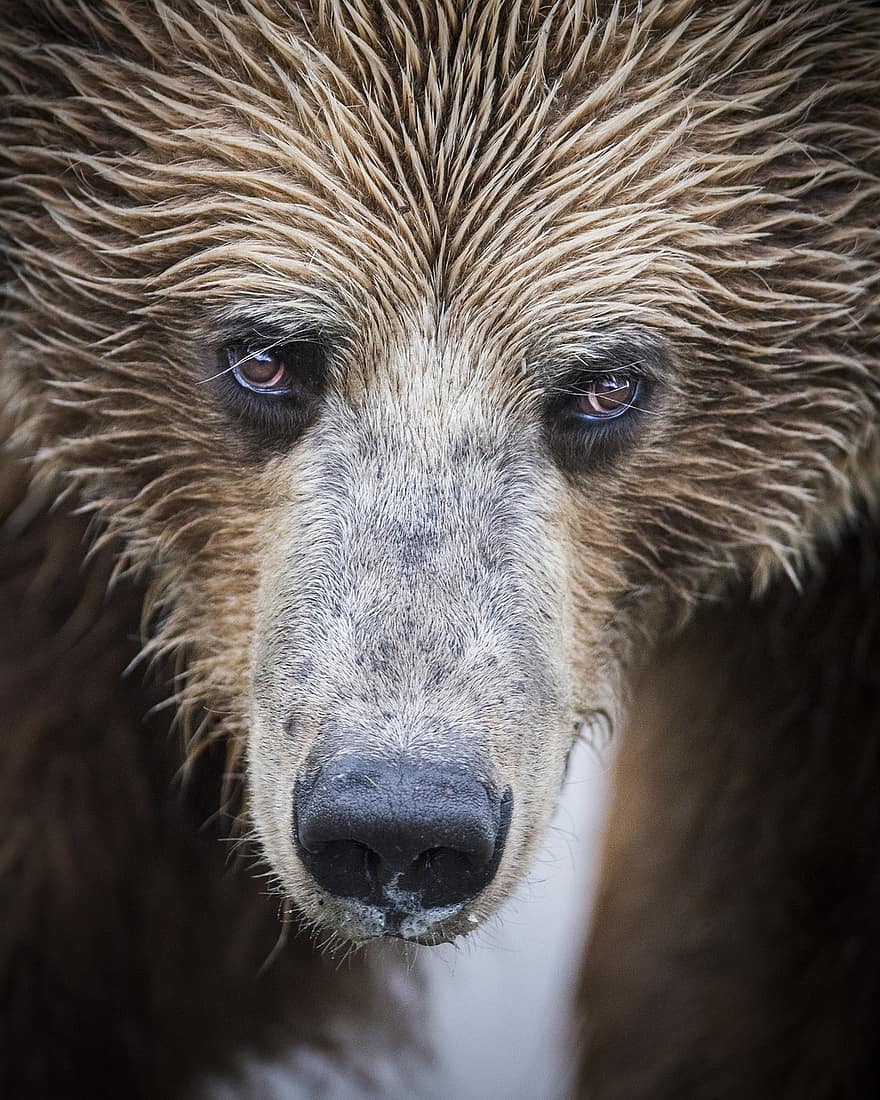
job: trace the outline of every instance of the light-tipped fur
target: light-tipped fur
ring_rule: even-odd
[[[101,520],[97,544],[121,543],[120,569],[147,579],[145,659],[179,659],[174,699],[188,727],[192,754],[218,736],[228,741],[230,774],[246,765],[251,810],[280,887],[313,919],[350,934],[299,866],[290,841],[291,786],[306,762],[347,743],[471,762],[487,782],[513,788],[514,818],[500,874],[474,910],[485,917],[523,873],[554,805],[567,754],[583,721],[622,717],[632,670],[665,633],[738,584],[760,593],[782,576],[797,587],[819,544],[877,504],[880,385],[880,21],[871,1],[761,0],[537,3],[368,0],[47,3],[8,5],[0,49],[4,399],[15,421],[13,448],[31,457],[36,478]],[[223,346],[243,332],[317,333],[328,346],[328,390],[316,422],[287,446],[261,447],[217,396]],[[554,451],[547,409],[565,367],[602,364],[620,347],[651,384],[639,428],[612,459],[573,469]]]

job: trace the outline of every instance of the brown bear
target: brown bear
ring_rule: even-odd
[[[368,951],[339,973],[323,952],[379,939],[437,946],[483,925],[524,877],[546,832],[576,740],[611,729],[622,742],[600,894],[582,981],[582,1094],[593,1097],[869,1097],[880,1088],[876,1035],[878,621],[876,608],[880,366],[880,12],[871,0],[589,0],[567,3],[447,0],[9,0],[0,32],[0,229],[5,430],[3,588],[0,1087],[10,1096],[182,1095],[246,1044],[268,1049],[292,1036],[325,1048],[347,1020],[360,1050],[391,1043],[403,1061],[431,1043],[388,977],[399,956]],[[224,866],[229,836],[258,860]]]

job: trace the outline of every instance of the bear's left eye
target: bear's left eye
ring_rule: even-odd
[[[545,433],[557,460],[563,467],[572,471],[594,469],[610,461],[637,437],[654,387],[647,376],[629,367],[624,365],[602,369],[575,368],[549,389],[545,414]]]

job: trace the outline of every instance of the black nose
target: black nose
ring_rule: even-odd
[[[377,906],[390,913],[411,913],[419,910],[462,904],[487,886],[498,868],[510,819],[512,800],[509,789],[503,797],[491,792],[470,770],[450,765],[398,759],[393,761],[352,755],[333,759],[308,780],[297,782],[294,797],[294,836],[300,858],[314,879],[329,893]]]

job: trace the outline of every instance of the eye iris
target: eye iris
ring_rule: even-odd
[[[631,375],[621,372],[602,375],[590,380],[582,394],[578,396],[576,403],[579,414],[591,419],[609,419],[622,415],[633,405],[638,389],[638,380]]]
[[[254,390],[275,390],[283,388],[287,374],[287,368],[283,362],[269,351],[248,351],[240,347],[232,347],[229,351],[230,366],[236,379],[241,385]]]

